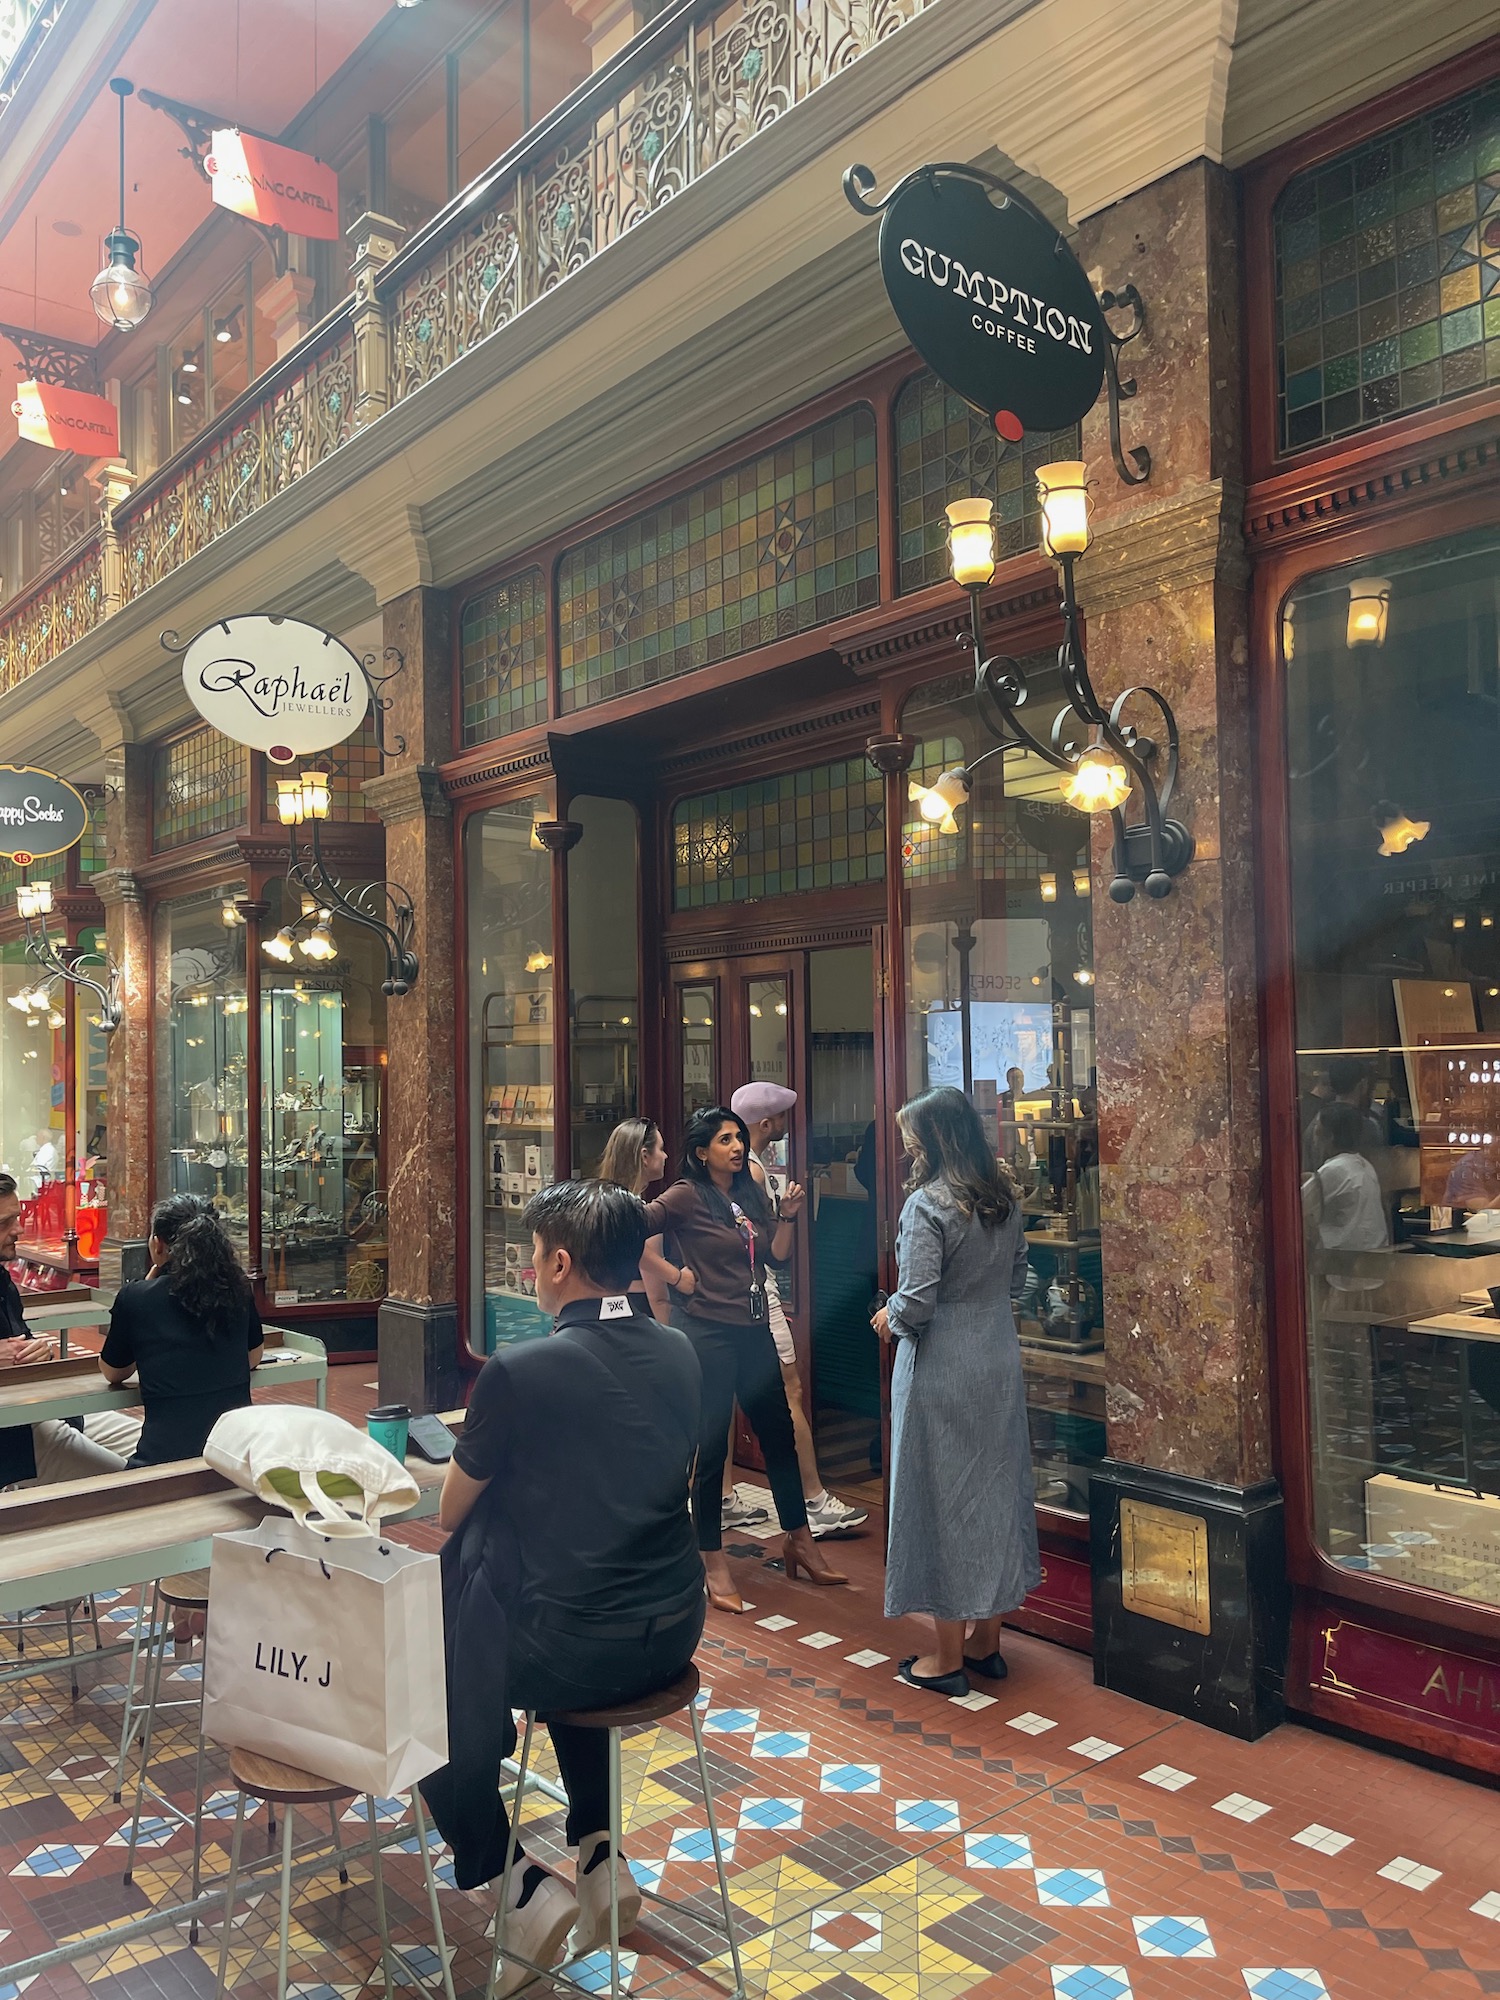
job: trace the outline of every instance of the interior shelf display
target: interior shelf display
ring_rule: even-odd
[[[159,1191],[206,1196],[218,1210],[242,1260],[249,1264],[248,1141],[248,1082],[249,1028],[244,929],[226,929],[222,919],[223,900],[238,892],[233,886],[166,902],[157,911],[158,1040],[156,1074]]]

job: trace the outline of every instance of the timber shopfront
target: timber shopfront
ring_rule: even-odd
[[[1289,1699],[1330,1720],[1500,1771],[1500,609],[1500,496],[1495,479],[1500,381],[1500,84],[1471,59],[1269,162],[1248,188],[1253,483],[1248,514],[1259,660],[1268,1100],[1267,1163],[1281,1448],[1295,1601]]]

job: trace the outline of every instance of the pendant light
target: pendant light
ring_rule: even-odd
[[[134,92],[134,84],[122,77],[114,77],[109,86],[119,100],[119,223],[105,238],[106,264],[91,285],[90,294],[96,315],[106,325],[120,332],[130,331],[141,324],[153,306],[154,296],[150,281],[138,265],[141,249],[140,239],[125,227],[125,99]]]

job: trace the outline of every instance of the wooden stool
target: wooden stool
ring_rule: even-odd
[[[299,1809],[327,1805],[341,1882],[348,1883],[346,1859],[338,1829],[339,1808],[357,1796],[354,1788],[243,1749],[229,1751],[230,1776],[237,1790],[236,1814],[222,1914],[216,2000],[222,2000],[225,1990],[247,1796],[282,1808],[276,2000],[286,2000],[295,1813]],[[417,1786],[410,1793],[446,2000],[455,2000],[425,1814]],[[370,1830],[372,1876],[386,2000],[393,2000],[393,1961],[384,1891],[381,1837],[373,1794],[364,1797]]]
[[[96,1653],[103,1647],[96,1604],[92,1594],[53,1605],[37,1607],[39,1612],[55,1614],[38,1616],[20,1610],[14,1614],[14,1645],[18,1659],[24,1658],[26,1650],[26,1620],[29,1615],[33,1617],[33,1629],[42,1629],[62,1623],[65,1627],[67,1640],[67,1656],[71,1670],[71,1695],[75,1702],[79,1699],[80,1691],[76,1668],[77,1650],[74,1621],[79,1612],[85,1612],[91,1620]]]
[[[693,1663],[670,1685],[614,1707],[551,1714],[540,1719],[579,1728],[608,1731],[609,1803],[610,1960],[612,2000],[621,2000],[618,1867],[623,1843],[623,1819],[620,1748],[622,1731],[654,1722],[686,1708],[690,1719],[723,1916],[723,1930],[734,1970],[734,2000],[745,2000],[744,1982],[697,1703],[701,1677]],[[493,2000],[503,1950],[503,1935],[533,1737],[538,1714],[528,1711],[512,1811],[485,2000]],[[558,1971],[546,1974],[556,1982],[592,1991]],[[670,1907],[684,1907],[650,1890],[641,1893]],[[702,1922],[697,1911],[687,1912]]]

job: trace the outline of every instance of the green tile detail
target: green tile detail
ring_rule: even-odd
[[[1082,456],[1078,426],[1053,433],[1026,433],[1018,446],[1003,444],[988,421],[926,371],[905,383],[895,403],[898,525],[898,588],[903,594],[948,580],[946,504],[957,498],[988,497],[995,503],[998,551],[1002,560],[1037,545],[1039,521],[1035,476],[1037,466]]]
[[[249,791],[249,752],[207,725],[156,749],[153,761],[153,847],[157,852],[178,848],[241,826],[247,818]]]
[[[546,605],[541,569],[533,567],[470,600],[463,610],[460,633],[462,741],[467,746],[491,740],[547,720]]]
[[[558,567],[558,636],[561,708],[566,713],[649,687],[879,603],[875,419],[870,407],[861,404],[565,552]]]
[[[330,819],[337,822],[374,823],[379,816],[365,803],[362,788],[365,779],[380,776],[381,764],[372,715],[368,715],[356,734],[313,760],[328,771],[330,780]],[[277,818],[277,781],[293,773],[287,768],[280,768],[264,760],[264,810],[273,823]],[[303,768],[300,759],[295,769]]]
[[[1278,201],[1274,220],[1277,310],[1279,443],[1285,452],[1304,449],[1385,421],[1416,407],[1464,394],[1500,374],[1500,312],[1492,308],[1500,283],[1500,81],[1490,81],[1288,183]]]
[[[884,780],[862,756],[813,767],[679,801],[673,816],[673,906],[679,911],[861,882],[881,882],[885,872]]]

